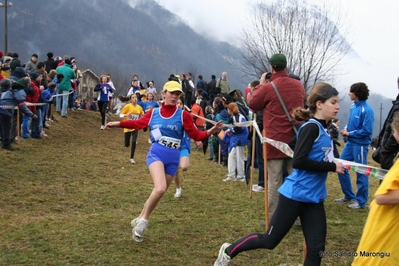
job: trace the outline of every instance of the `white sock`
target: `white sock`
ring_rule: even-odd
[[[139,221],[144,223],[147,224],[148,224],[148,220],[144,219],[145,218],[140,218]]]

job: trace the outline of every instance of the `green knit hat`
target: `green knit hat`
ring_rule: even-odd
[[[27,83],[28,82],[30,81],[29,78],[25,77],[20,79],[16,82],[16,83],[24,87],[26,87]]]
[[[284,54],[278,53],[273,55],[272,55],[269,61],[270,65],[274,67],[274,66],[278,66],[277,65],[282,67],[286,67],[287,63],[287,60]]]

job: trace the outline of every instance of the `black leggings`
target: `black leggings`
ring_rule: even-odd
[[[102,121],[101,119],[102,126],[103,125],[105,125],[106,115],[107,106],[108,102],[104,101],[98,101],[98,107],[101,114]]]
[[[316,265],[320,265],[321,261],[320,253],[324,251],[326,234],[326,217],[323,202],[319,203],[305,203],[292,200],[285,197],[280,194],[277,208],[272,216],[268,230],[262,234],[251,234],[244,237],[231,245],[226,249],[226,253],[232,258],[244,251],[261,248],[270,249],[274,249],[281,241],[291,228],[298,216],[300,217],[302,229],[304,234],[307,248],[307,252],[304,266]]]
[[[135,130],[131,132],[126,132],[124,133],[125,139],[125,147],[129,147],[130,142],[130,138],[132,135],[132,140],[131,153],[130,158],[133,159],[134,159],[134,156],[136,147],[136,143],[138,135],[138,130]]]
[[[12,116],[9,116],[4,114],[0,114],[0,128],[1,132],[0,136],[2,137],[2,147],[10,147],[11,143],[10,135],[11,129],[11,122]],[[16,110],[17,113],[20,110]]]

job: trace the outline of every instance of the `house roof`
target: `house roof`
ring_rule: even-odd
[[[87,69],[83,71],[82,74],[86,74],[84,73],[89,72],[90,73],[98,79],[100,78],[92,71],[93,70]]]

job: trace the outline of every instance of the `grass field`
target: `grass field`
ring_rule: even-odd
[[[152,189],[152,182],[145,164],[145,158],[148,147],[148,132],[140,132],[134,165],[129,162],[130,148],[123,147],[123,129],[100,130],[100,113],[76,111],[62,119],[56,114],[57,122],[53,122],[48,137],[42,140],[28,139],[15,146],[16,152],[0,150],[1,165],[0,172],[0,248],[0,265],[213,265],[220,245],[253,232],[261,232],[266,229],[260,225],[264,220],[264,193],[255,193],[249,200],[249,186],[240,182],[221,182],[228,170],[208,161],[202,152],[192,151],[190,170],[181,174],[183,195],[179,200],[173,197],[175,190],[173,183],[151,217],[148,229],[145,234],[144,242],[138,243],[132,240],[130,221],[139,214]],[[329,195],[325,202],[328,229],[326,252],[344,252],[355,251],[369,210],[351,210],[345,206],[333,204],[333,200],[342,196],[337,175],[331,172],[327,184]],[[303,236],[301,231],[294,227],[275,250],[257,250],[243,253],[235,258],[231,265],[301,265],[303,257]],[[322,265],[350,265],[352,257],[324,257]],[[374,193],[379,181],[371,177],[370,182],[370,199]]]

